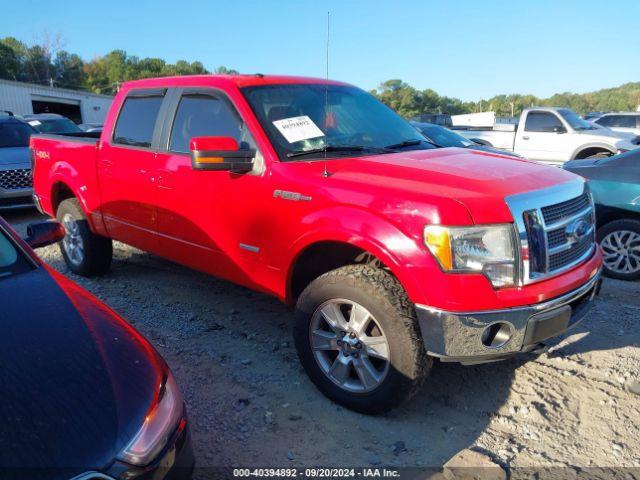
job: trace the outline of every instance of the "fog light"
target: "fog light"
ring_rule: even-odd
[[[498,322],[487,327],[484,331],[481,338],[483,345],[489,348],[499,348],[505,345],[509,341],[512,336],[513,330],[511,324],[503,322]]]

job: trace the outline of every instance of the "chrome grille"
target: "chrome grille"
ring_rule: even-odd
[[[30,169],[16,169],[14,170],[8,170],[0,171],[0,188],[7,190],[18,190],[32,187],[32,174]]]
[[[582,179],[575,179],[567,183],[546,189],[513,196],[506,199],[514,218],[520,241],[521,261],[521,282],[525,284],[540,280],[560,273],[569,269],[590,257],[595,250],[595,219],[593,203],[587,186]]]
[[[585,194],[570,200],[554,205],[543,207],[541,210],[545,223],[548,225],[559,222],[567,218],[569,218],[590,207],[589,195],[585,193]]]

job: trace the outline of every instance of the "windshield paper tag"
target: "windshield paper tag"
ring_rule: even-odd
[[[324,136],[324,134],[308,116],[304,115],[302,116],[294,117],[278,120],[272,122],[289,143],[293,143],[305,140]]]

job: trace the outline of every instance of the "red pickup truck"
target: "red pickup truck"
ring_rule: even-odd
[[[600,287],[601,256],[594,241],[594,206],[586,182],[568,171],[490,153],[434,146],[401,117],[365,92],[345,83],[307,78],[260,75],[153,78],[124,84],[114,101],[99,139],[87,134],[75,136],[33,135],[35,201],[41,210],[63,222],[68,233],[60,248],[71,271],[88,276],[106,273],[112,258],[112,238],[193,268],[278,297],[296,308],[294,339],[302,363],[315,385],[330,398],[354,410],[370,413],[388,410],[413,394],[430,371],[434,358],[470,364],[499,360],[517,353],[542,351],[544,341],[563,332],[583,319]]]

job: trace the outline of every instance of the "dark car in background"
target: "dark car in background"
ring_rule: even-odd
[[[33,206],[32,170],[29,146],[30,135],[37,132],[27,123],[17,118],[10,112],[0,112],[0,209],[21,208]]]
[[[2,380],[2,399],[0,403],[0,479],[46,479],[50,480],[79,478],[96,479],[183,479],[191,477],[194,461],[188,432],[186,412],[180,392],[166,363],[142,335],[115,313],[86,291],[39,260],[28,246],[39,247],[59,241],[64,235],[64,228],[58,222],[43,222],[29,226],[27,242],[20,239],[0,217],[0,300],[2,319],[0,323],[0,373]]]
[[[27,115],[22,118],[40,133],[59,134],[67,134],[78,133],[83,131],[81,128],[68,118],[58,114],[48,113]]]
[[[606,158],[596,158],[570,161],[565,164],[564,168],[588,179],[596,206],[597,239],[603,252],[604,262],[604,273],[610,277],[625,280],[640,280],[640,150],[633,150],[626,153]]]
[[[429,123],[425,123],[412,121],[411,124],[423,134],[428,141],[442,147],[455,147],[482,151],[517,157],[521,157],[516,154],[481,144],[468,139],[449,129],[442,126]]]

